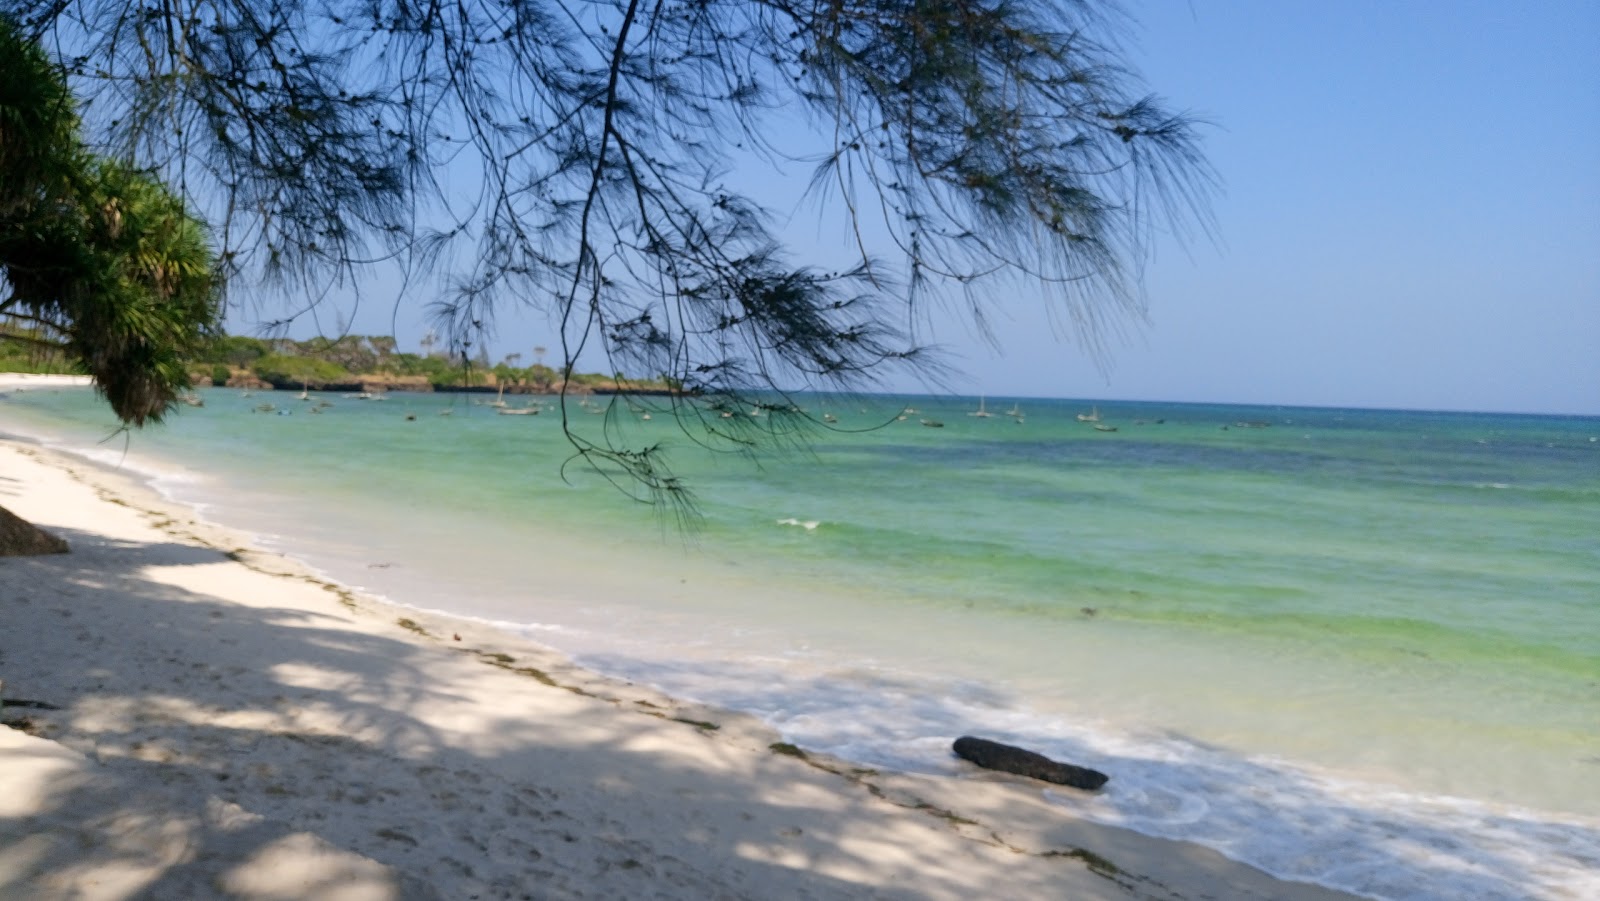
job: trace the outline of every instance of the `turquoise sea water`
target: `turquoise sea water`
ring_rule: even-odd
[[[1100,796],[1050,795],[1073,814],[1208,845],[1277,874],[1387,898],[1587,898],[1600,896],[1600,552],[1600,420],[1592,418],[1124,403],[1098,404],[1107,433],[1077,420],[1089,402],[989,398],[982,418],[975,398],[807,398],[811,412],[863,433],[818,432],[809,450],[748,460],[698,451],[667,413],[572,414],[581,427],[668,445],[674,467],[697,491],[704,526],[690,538],[575,465],[554,415],[503,417],[463,396],[395,395],[382,403],[333,396],[321,415],[287,392],[249,396],[219,388],[159,430],[112,438],[110,417],[87,390],[27,391],[0,400],[0,428],[149,473],[165,491],[344,580],[410,605],[493,621],[569,652],[591,667],[764,716],[795,742],[878,766],[957,774],[948,743],[959,733],[985,734],[1108,771],[1113,781]],[[252,412],[266,400],[292,415]]]

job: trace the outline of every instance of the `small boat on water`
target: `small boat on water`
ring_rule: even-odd
[[[1096,431],[1107,432],[1115,432],[1118,430],[1116,426],[1102,423],[1096,423],[1092,426]]]
[[[530,407],[526,408],[502,408],[495,411],[500,415],[536,415],[540,412],[540,408],[536,407]]]
[[[1096,405],[1089,414],[1080,413],[1075,416],[1078,422],[1098,423],[1101,419]]]
[[[180,400],[184,403],[192,407],[204,407],[204,400],[197,394],[193,392],[186,392],[180,395]]]
[[[980,405],[978,410],[968,413],[969,416],[980,418],[990,418],[994,415],[986,411],[985,402],[985,398],[980,395]]]
[[[499,384],[499,390],[495,401],[489,403],[488,405],[497,408],[507,408],[507,403],[503,400],[504,392],[504,383]]]
[[[941,421],[930,419],[923,419],[919,422],[925,427],[934,428],[943,428],[945,424]]]

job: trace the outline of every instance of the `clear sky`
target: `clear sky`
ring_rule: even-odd
[[[1109,371],[1100,372],[1069,344],[1045,340],[1040,316],[1020,313],[1003,336],[1003,357],[978,345],[966,353],[967,391],[1071,396],[1600,414],[1600,2],[1569,2],[1175,2],[1132,5],[1144,27],[1137,59],[1150,85],[1174,104],[1214,121],[1206,147],[1226,185],[1216,204],[1219,242],[1163,246],[1147,277],[1150,326],[1114,352]]]
[[[1336,3],[1134,0],[1127,8],[1141,22],[1132,57],[1153,92],[1213,122],[1204,145],[1224,185],[1215,205],[1217,241],[1162,242],[1146,277],[1149,323],[1111,346],[1107,365],[1097,365],[1067,334],[1055,339],[1037,296],[995,298],[999,350],[986,346],[957,314],[937,316],[934,335],[960,371],[949,389],[992,397],[1041,396],[1600,414],[1600,43],[1600,3],[1590,0],[1411,2],[1358,0]],[[555,342],[541,320],[501,319],[496,355]],[[423,328],[419,301],[394,323],[404,346],[413,345]],[[388,310],[373,307],[353,324],[358,332],[389,332]],[[910,380],[893,388],[924,391]]]

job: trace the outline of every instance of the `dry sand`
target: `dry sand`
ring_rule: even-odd
[[[120,474],[19,441],[0,441],[0,505],[70,541],[69,555],[0,559],[0,671],[5,699],[44,703],[5,707],[2,717],[25,730],[0,728],[0,898],[36,899],[791,898],[1333,899],[1349,896],[1277,880],[1200,847],[1085,823],[1047,801],[1042,785],[990,772],[954,779],[873,772],[831,758],[786,754],[771,729],[744,715],[686,705],[648,689],[580,670],[553,652],[481,626],[402,611],[327,583],[289,559],[256,550]]]
[[[16,373],[0,373],[0,393],[37,388],[90,385],[92,381],[89,376]]]

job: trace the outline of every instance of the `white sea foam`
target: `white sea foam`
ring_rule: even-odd
[[[1185,743],[1165,743],[1164,754],[1122,758],[1106,765],[1118,774],[1103,794],[1087,801],[1050,791],[1051,798],[1091,819],[1155,835],[1205,844],[1282,878],[1312,882],[1378,898],[1445,898],[1482,901],[1595,897],[1600,888],[1600,824],[1577,819],[1555,824],[1546,816],[1455,799],[1423,796],[1341,779],[1276,760],[1240,757]],[[1568,847],[1566,855],[1551,844],[1552,837]]]
[[[193,471],[122,449],[99,445],[87,445],[62,440],[55,436],[35,433],[30,436],[47,448],[84,459],[109,469],[121,471],[147,482],[169,500],[178,499],[173,490],[179,486],[198,484],[204,478]]]
[[[1313,883],[1379,899],[1449,898],[1464,901],[1564,901],[1600,897],[1600,821],[1406,792],[1345,779],[1277,759],[1245,756],[1172,737],[1127,734],[1102,723],[1072,723],[993,703],[993,692],[981,685],[866,668],[819,673],[809,661],[770,659],[683,666],[599,653],[580,656],[580,662],[699,701],[746,710],[761,716],[796,744],[876,767],[959,776],[967,768],[951,756],[950,743],[959,734],[979,734],[1107,772],[1113,779],[1099,794],[1044,788],[1043,796],[1079,816],[1143,833],[1202,844],[1282,878]]]
[[[815,520],[809,520],[803,521],[792,517],[784,519],[777,520],[777,524],[781,525],[799,527],[809,531],[814,531],[822,522]]]

